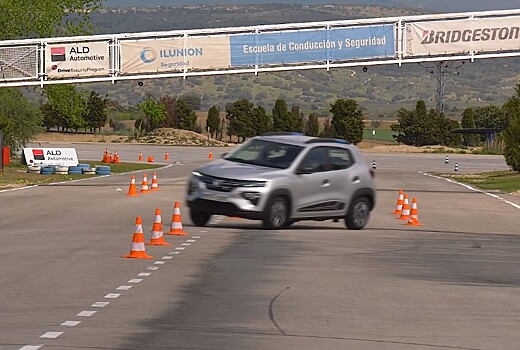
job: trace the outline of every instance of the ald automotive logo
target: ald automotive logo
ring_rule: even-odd
[[[147,64],[153,63],[156,60],[157,56],[156,52],[153,48],[147,47],[145,48],[143,48],[140,54],[140,57],[143,62]]]

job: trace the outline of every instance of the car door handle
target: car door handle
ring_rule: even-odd
[[[324,180],[322,183],[321,187],[329,187],[330,185],[330,181],[328,180]]]
[[[358,176],[355,176],[352,180],[353,183],[356,184],[362,181],[360,179]]]

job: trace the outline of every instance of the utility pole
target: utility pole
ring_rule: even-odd
[[[440,113],[444,114],[445,110],[444,100],[445,98],[445,75],[460,75],[459,68],[463,66],[465,62],[447,61],[442,61],[438,62],[435,62],[433,66],[427,66],[423,64],[419,63],[420,66],[428,70],[430,74],[434,75],[436,80],[436,110],[440,115]]]

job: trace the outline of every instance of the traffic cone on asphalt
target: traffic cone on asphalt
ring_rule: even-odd
[[[153,191],[158,191],[159,189],[158,185],[158,181],[156,173],[154,171],[152,180],[151,189]]]
[[[422,226],[418,218],[418,210],[416,198],[413,198],[412,201],[411,209],[410,213],[410,217],[406,225],[413,226]]]
[[[141,217],[138,216],[136,219],[136,227],[133,236],[131,245],[131,249],[129,255],[122,256],[122,258],[127,258],[148,259],[152,259],[153,257],[146,254],[145,247],[143,230],[142,229],[142,222]]]
[[[454,171],[457,172],[459,171],[458,163],[456,162],[455,164]]]
[[[175,202],[170,231],[169,234],[172,235],[184,236],[188,236],[188,234],[187,233],[183,231],[181,216],[180,209],[180,204],[179,202]]]
[[[392,214],[396,215],[400,215],[403,207],[404,199],[404,194],[402,188],[399,192],[396,208]]]
[[[376,162],[377,161],[373,160],[372,165],[372,169],[376,169],[377,167]]]
[[[450,156],[446,155],[445,160],[445,164],[449,164],[449,157]]]
[[[403,207],[399,218],[396,219],[403,220],[409,220],[410,216],[410,208],[408,196],[409,195],[405,194],[404,197]]]
[[[168,152],[165,152],[164,160],[169,160],[169,156]]]
[[[154,158],[152,156],[148,156],[147,161],[147,162],[152,163],[154,162]]]
[[[208,157],[209,160],[213,160],[213,154],[210,150],[209,152]]]
[[[135,179],[135,178],[132,174],[131,179],[128,194],[126,195],[131,196],[138,196]]]
[[[157,208],[155,212],[155,218],[153,226],[151,233],[151,238],[149,243],[145,244],[150,245],[171,246],[171,244],[165,241],[164,236],[162,222],[161,212],[159,208]]]
[[[147,174],[145,173],[143,176],[140,192],[143,193],[149,193],[149,190],[147,178]]]
[[[138,159],[139,161],[143,161],[143,157],[142,153],[139,153]]]
[[[120,163],[120,159],[117,151],[114,152],[113,163],[119,164]]]

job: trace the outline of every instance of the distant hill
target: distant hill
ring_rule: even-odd
[[[419,98],[425,100],[429,107],[435,107],[436,79],[430,72],[434,70],[432,64],[422,66],[412,63],[401,66],[389,66],[371,67],[365,73],[361,68],[347,69],[332,69],[329,73],[325,69],[276,73],[247,74],[147,80],[142,87],[135,81],[119,82],[115,84],[95,84],[95,89],[123,105],[135,105],[150,95],[195,95],[202,99],[202,110],[207,111],[211,105],[218,105],[223,111],[226,104],[244,98],[264,107],[270,112],[276,98],[285,98],[290,105],[298,104],[304,112],[327,113],[331,103],[338,98],[355,98],[365,110],[368,117],[390,116],[401,107],[411,108]],[[194,29],[265,24],[397,16],[425,14],[425,10],[375,6],[336,5],[332,6],[312,5],[265,4],[260,5],[214,6],[210,5],[153,9],[138,8],[134,9],[106,9],[93,14],[92,20],[101,33],[115,33],[185,29]],[[493,104],[501,104],[515,93],[514,89],[520,78],[520,58],[479,60],[449,69],[445,77],[446,110],[452,118],[459,116],[465,107]]]
[[[151,7],[156,6],[166,6],[195,5],[202,4],[206,5],[213,4],[265,4],[270,3],[301,4],[335,4],[380,5],[387,7],[399,7],[420,8],[441,13],[445,12],[464,11],[500,10],[503,9],[516,9],[520,8],[520,4],[518,0],[496,0],[492,1],[486,0],[459,1],[447,0],[361,0],[346,1],[314,0],[231,0],[224,1],[222,0],[200,0],[196,1],[182,0],[146,0],[146,2],[139,0],[106,0],[105,6],[123,7],[132,6],[147,6]]]

